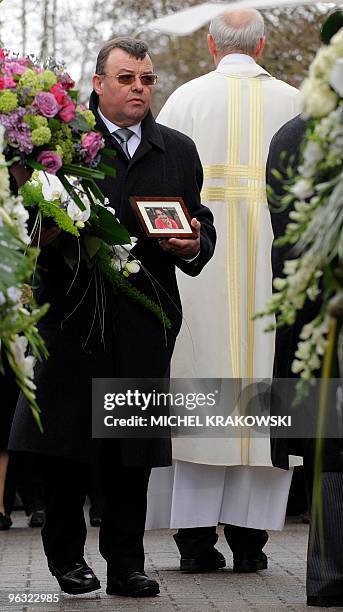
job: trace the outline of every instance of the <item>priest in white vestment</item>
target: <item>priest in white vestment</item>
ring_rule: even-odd
[[[193,139],[197,147],[204,170],[202,201],[213,212],[218,242],[214,256],[200,277],[191,278],[178,274],[184,321],[176,346],[172,362],[172,376],[176,378],[232,378],[245,380],[273,378],[274,336],[264,332],[266,320],[251,320],[254,313],[263,309],[272,292],[271,248],[273,236],[266,195],[265,168],[271,138],[283,124],[299,113],[299,91],[272,76],[254,61],[262,54],[265,43],[263,18],[257,10],[228,11],[211,21],[208,45],[217,69],[183,85],[171,95],[157,118],[158,122],[181,131]],[[267,560],[262,549],[268,537],[265,529],[282,529],[283,525],[292,473],[272,467],[269,438],[256,439],[243,430],[238,438],[231,439],[177,438],[172,446],[175,463],[172,492],[170,527],[181,528],[175,538],[181,553],[181,569],[188,571],[222,568],[226,561],[214,547],[217,537],[215,531],[218,522],[225,523],[225,534],[234,556],[234,571],[252,571],[267,568]],[[159,490],[162,475],[153,470],[149,505],[153,506],[154,485]]]

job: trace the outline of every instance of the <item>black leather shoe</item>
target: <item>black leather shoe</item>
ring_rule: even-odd
[[[159,585],[155,580],[148,578],[144,572],[135,571],[133,572],[129,572],[120,576],[116,576],[112,575],[107,577],[107,584],[106,593],[109,595],[119,595],[133,597],[153,597],[158,595],[160,591]]]
[[[307,606],[326,607],[343,607],[343,597],[337,597],[317,596],[308,596],[307,599]]]
[[[91,569],[84,560],[79,562],[70,563],[62,568],[62,566],[58,566],[49,559],[48,563],[50,571],[56,578],[62,591],[69,594],[79,594],[91,592],[101,588],[100,582]]]
[[[32,513],[28,522],[28,526],[34,528],[39,528],[43,527],[45,519],[45,511],[43,510],[37,510]]]
[[[9,515],[5,514],[4,514],[0,512],[0,531],[4,530],[8,530],[12,525],[12,521]]]
[[[236,554],[233,559],[233,571],[237,573],[252,573],[258,571],[267,569],[268,565],[268,561],[267,556],[262,551],[260,554],[254,557],[250,556],[245,556],[244,554],[237,556]]]
[[[213,548],[204,555],[194,558],[189,558],[181,557],[180,564],[180,570],[184,572],[193,573],[214,571],[226,567],[226,561],[224,557],[217,549]]]

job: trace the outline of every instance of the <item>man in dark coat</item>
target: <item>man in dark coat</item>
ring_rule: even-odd
[[[99,53],[90,104],[107,145],[116,151],[115,166],[117,178],[107,178],[99,184],[119,219],[138,240],[133,253],[150,275],[143,270],[129,278],[135,286],[162,307],[173,326],[167,330],[153,314],[123,294],[114,295],[112,289],[98,273],[90,272],[82,263],[76,281],[72,283],[74,273],[64,262],[57,247],[60,237],[43,250],[40,261],[41,300],[52,305],[41,326],[51,356],[36,369],[37,398],[42,411],[43,434],[39,433],[23,396],[19,402],[12,430],[11,448],[42,453],[46,495],[46,522],[42,532],[43,544],[50,568],[64,591],[70,593],[84,593],[100,587],[99,581],[84,561],[83,554],[86,535],[83,508],[90,470],[84,464],[98,454],[104,478],[105,504],[100,533],[100,552],[107,562],[108,577],[107,593],[137,596],[156,595],[159,591],[158,583],[144,575],[143,537],[146,511],[146,494],[151,468],[171,464],[170,439],[103,439],[98,449],[91,437],[91,378],[168,378],[170,360],[183,317],[175,274],[175,265],[191,276],[197,275],[213,254],[215,235],[211,212],[200,204],[202,170],[194,143],[181,133],[155,123],[150,110],[150,103],[155,77],[145,43],[131,39],[114,39],[105,45]],[[182,196],[191,215],[196,239],[153,240],[146,237],[128,200],[132,196]]]
[[[342,452],[342,439],[325,439],[322,461],[322,497],[323,511],[324,549],[320,546],[318,525],[311,525],[310,543],[314,535],[314,547],[309,549],[307,564],[307,604],[314,606],[343,606],[343,575],[342,552],[343,515],[342,511],[343,495]],[[288,179],[286,172],[288,166],[297,167],[300,160],[301,145],[305,135],[306,123],[301,117],[296,117],[285,125],[274,137],[271,143],[267,167],[267,181],[277,196],[285,195],[284,187]],[[296,378],[291,369],[302,328],[318,314],[321,304],[320,298],[315,302],[307,301],[292,326],[278,329],[276,335],[276,347],[274,369],[274,378]],[[303,456],[306,483],[310,507],[312,499],[315,445],[315,439],[276,439],[272,443],[272,460],[276,467],[288,469],[289,463],[288,457],[292,454]],[[293,257],[290,244],[283,247],[273,246],[272,257],[273,277],[282,277],[284,261]],[[279,212],[271,202],[271,216],[275,240],[284,235],[292,207]],[[279,178],[272,174],[274,168],[280,173]]]

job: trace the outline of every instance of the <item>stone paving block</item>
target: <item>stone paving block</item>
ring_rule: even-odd
[[[158,580],[161,586],[161,594],[158,598],[136,599],[106,596],[106,565],[98,552],[98,528],[89,528],[86,551],[86,558],[97,574],[102,584],[102,589],[97,592],[75,597],[61,593],[56,581],[49,573],[43,552],[39,530],[27,528],[27,521],[22,512],[16,512],[13,517],[14,525],[9,531],[0,533],[0,612],[86,612],[94,610],[101,612],[274,612],[285,610],[293,612],[308,612],[305,602],[305,581],[308,526],[290,521],[283,532],[272,532],[265,550],[269,558],[268,570],[254,574],[236,574],[232,572],[232,555],[223,536],[222,527],[218,529],[220,536],[217,547],[226,556],[227,569],[207,574],[182,574],[179,570],[179,555],[172,536],[174,532],[167,530],[147,532],[145,540],[146,553],[146,569],[150,576]],[[59,595],[59,602],[55,604],[9,604],[8,593],[55,593]]]

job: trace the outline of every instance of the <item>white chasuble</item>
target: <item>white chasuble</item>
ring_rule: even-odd
[[[265,172],[269,146],[272,138],[279,128],[299,113],[299,92],[287,84],[272,77],[255,62],[247,64],[233,63],[221,65],[214,71],[183,85],[171,95],[157,118],[157,122],[179,130],[193,139],[197,147],[204,171],[204,183],[201,202],[212,210],[217,236],[217,246],[213,257],[198,277],[192,278],[178,271],[178,279],[184,318],[172,360],[172,376],[183,378],[232,378],[245,381],[272,377],[274,354],[274,334],[263,332],[268,323],[266,319],[252,320],[254,313],[263,310],[272,293],[271,249],[273,236],[266,195]],[[180,438],[173,441],[173,458],[186,462],[214,465],[271,466],[269,438],[255,439],[243,428],[236,438],[228,439]]]

